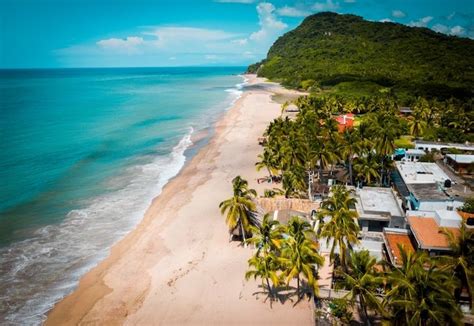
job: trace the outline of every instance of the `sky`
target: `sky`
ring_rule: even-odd
[[[391,21],[413,26],[426,27],[442,33],[474,39],[474,0],[269,0],[265,2],[252,0],[0,0],[0,68],[46,68],[101,67],[186,66],[242,66],[261,60],[278,37],[299,25],[305,16],[322,11],[355,14],[374,21]]]

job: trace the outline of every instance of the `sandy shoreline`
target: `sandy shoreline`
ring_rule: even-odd
[[[113,247],[109,256],[81,279],[79,286],[74,292],[58,303],[48,315],[46,325],[105,324],[109,325],[128,324],[138,325],[183,324],[312,324],[310,304],[304,301],[295,307],[289,301],[285,305],[275,302],[271,308],[269,302],[264,302],[265,295],[253,295],[259,291],[259,282],[243,280],[252,249],[239,247],[237,242],[230,243],[225,222],[218,209],[218,203],[231,195],[231,179],[240,174],[261,194],[267,185],[257,184],[256,178],[264,176],[264,171],[257,173],[254,164],[261,149],[256,141],[271,120],[280,114],[280,105],[271,101],[271,91],[290,92],[273,85],[268,89],[256,87],[246,92],[216,124],[216,131],[209,144],[203,147],[175,178],[167,184],[160,195],[154,199],[140,224],[122,240]],[[261,80],[249,75],[249,84],[263,85]]]

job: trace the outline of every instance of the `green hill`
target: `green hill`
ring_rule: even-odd
[[[426,28],[410,27],[400,24],[367,21],[358,16],[324,12],[307,17],[297,28],[280,37],[269,50],[267,58],[260,62],[249,66],[248,71],[281,82],[288,87],[321,89],[350,96],[372,95],[380,91],[391,92],[403,99],[409,99],[415,96],[437,97],[442,99],[451,97],[468,98],[474,96],[474,40],[445,35]]]

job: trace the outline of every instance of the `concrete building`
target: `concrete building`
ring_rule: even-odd
[[[441,231],[445,230],[451,232],[455,235],[459,235],[459,229],[461,225],[462,219],[457,211],[442,210],[438,210],[434,212],[418,211],[411,211],[407,212],[409,227],[419,249],[428,251],[432,255],[436,255],[445,253],[451,250],[446,235]]]
[[[359,224],[363,232],[382,232],[384,227],[403,228],[405,227],[405,215],[401,207],[401,201],[391,188],[371,187],[365,187],[360,189],[356,189],[355,195],[356,201],[357,199],[356,207],[359,217]]]
[[[402,160],[402,161],[417,162],[419,161],[421,157],[425,155],[426,153],[425,151],[418,149],[409,149],[405,151],[405,156]]]
[[[428,152],[429,151],[435,150],[440,151],[444,151],[450,148],[454,148],[462,151],[473,152],[474,152],[474,145],[467,143],[468,144],[453,143],[435,142],[419,140],[415,140],[415,148],[418,149],[423,150]]]
[[[400,247],[406,252],[415,252],[415,248],[411,234],[410,230],[405,229],[401,229],[385,228],[383,232],[384,237],[383,250],[383,254],[388,262],[395,266],[400,266],[402,260]]]
[[[473,174],[474,172],[474,155],[462,154],[447,154],[445,158],[445,163],[455,172],[461,174]]]
[[[420,210],[431,211],[447,209],[453,210],[463,205],[464,199],[452,193],[451,189],[453,182],[450,178],[436,163],[418,162],[396,162],[397,172],[393,179],[396,188],[404,200],[402,206],[408,210]]]

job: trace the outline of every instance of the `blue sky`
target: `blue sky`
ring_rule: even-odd
[[[266,2],[246,0],[47,0],[0,0],[0,68],[57,67],[102,67],[216,65],[245,65],[262,59],[277,37],[297,26],[307,15],[322,11],[331,11],[356,14],[373,21],[392,21],[414,26],[428,27],[443,33],[474,38],[474,0],[271,0]]]

